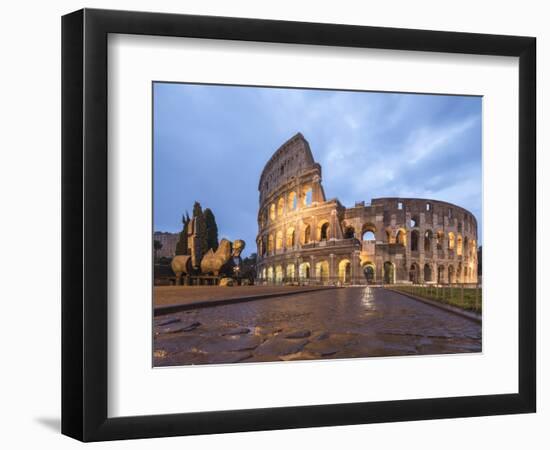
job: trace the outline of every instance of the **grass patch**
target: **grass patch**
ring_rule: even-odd
[[[478,313],[482,313],[482,288],[476,287],[447,286],[423,285],[396,285],[390,287],[399,291],[442,303],[447,304]]]

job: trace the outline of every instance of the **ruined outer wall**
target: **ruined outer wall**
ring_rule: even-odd
[[[258,250],[258,282],[277,283],[291,282],[354,283],[437,282],[444,283],[477,282],[477,221],[471,213],[461,207],[445,202],[428,199],[400,198],[374,198],[369,206],[359,202],[355,207],[345,208],[335,199],[326,201],[321,179],[321,166],[314,161],[308,142],[299,132],[277,150],[266,165],[260,178],[257,246]]]

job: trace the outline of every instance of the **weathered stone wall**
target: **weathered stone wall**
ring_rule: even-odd
[[[477,283],[477,221],[471,213],[456,205],[431,199],[387,198],[373,199],[369,206],[362,202],[351,208],[344,208],[337,199],[326,200],[321,181],[321,167],[314,160],[308,143],[301,134],[297,134],[276,151],[262,173],[259,186],[260,202],[258,218],[259,230],[257,238],[259,282],[276,283],[313,281],[327,283],[383,283],[408,282]]]

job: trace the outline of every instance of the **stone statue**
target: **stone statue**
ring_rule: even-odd
[[[226,273],[231,275],[231,269],[236,265],[240,264],[240,255],[245,246],[245,242],[242,240],[238,240],[234,241],[233,245],[226,239],[222,239],[216,252],[211,249],[205,254],[201,261],[200,267],[203,274],[212,273],[217,276],[221,273]]]
[[[176,284],[181,286],[181,279],[182,275],[189,275],[192,271],[192,259],[191,255],[178,255],[173,258],[171,263],[171,267],[176,276]]]

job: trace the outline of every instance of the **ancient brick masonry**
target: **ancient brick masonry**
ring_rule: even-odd
[[[368,206],[362,201],[347,209],[336,199],[327,200],[321,183],[322,173],[321,166],[315,162],[308,143],[299,132],[279,148],[265,166],[259,181],[260,203],[258,218],[259,230],[257,238],[258,256],[258,283],[296,283],[351,284],[412,282],[417,283],[477,283],[477,222],[473,214],[458,206],[445,202],[428,199],[404,198],[374,198]]]

